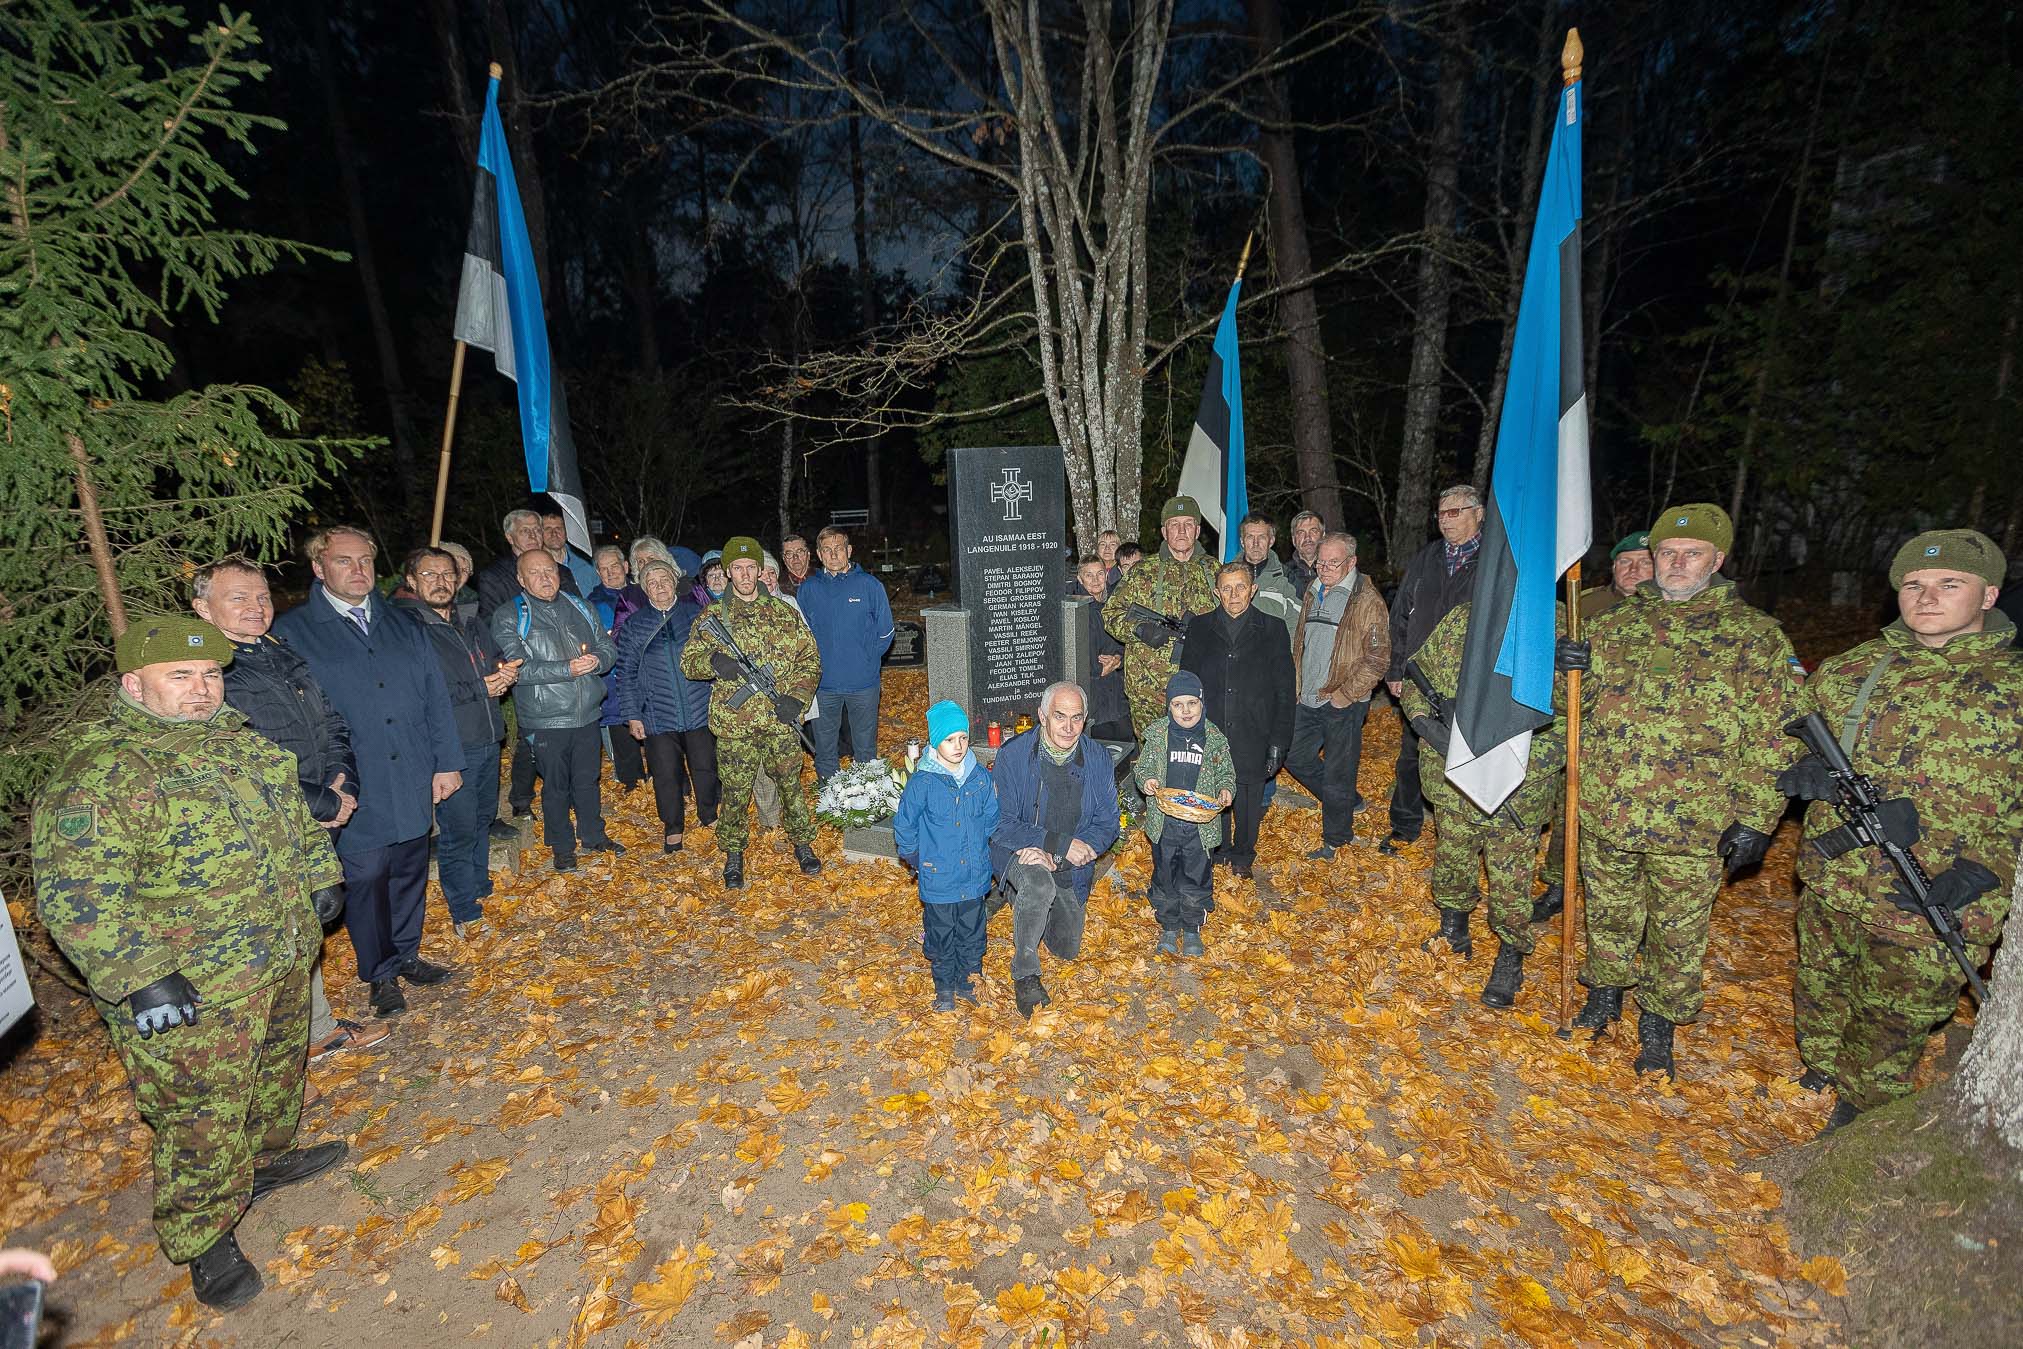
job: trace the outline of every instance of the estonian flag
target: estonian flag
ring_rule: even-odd
[[[475,188],[453,335],[455,339],[494,353],[496,369],[516,384],[530,491],[547,494],[563,509],[569,541],[587,556],[592,547],[562,381],[552,373],[538,276],[498,107],[499,78],[489,81],[482,124]]]
[[[1236,324],[1241,278],[1231,284],[1226,305],[1216,330],[1207,377],[1179,479],[1178,494],[1194,497],[1205,522],[1216,530],[1224,562],[1240,556],[1238,526],[1248,511],[1241,376]]]
[[[1460,674],[1446,771],[1448,778],[1486,812],[1495,810],[1525,777],[1531,731],[1551,721],[1556,627],[1555,581],[1588,550],[1592,536],[1581,319],[1580,83],[1564,87],[1532,238],[1495,453],[1494,469]]]

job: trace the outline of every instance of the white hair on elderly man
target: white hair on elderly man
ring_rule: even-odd
[[[1039,716],[1043,719],[1048,716],[1059,694],[1072,691],[1083,703],[1086,709],[1087,695],[1078,683],[1070,680],[1062,680],[1049,685],[1043,693],[1038,706]]]

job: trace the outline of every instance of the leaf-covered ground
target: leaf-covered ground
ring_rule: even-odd
[[[981,1010],[933,1014],[913,888],[896,865],[845,863],[824,831],[825,875],[804,881],[776,835],[754,847],[751,889],[727,897],[708,835],[664,858],[645,788],[606,804],[629,855],[564,880],[538,866],[499,879],[487,935],[459,945],[434,897],[424,951],[460,967],[454,984],[421,991],[384,1045],[317,1064],[304,1135],[349,1138],[347,1168],[263,1200],[239,1233],[270,1290],[230,1318],[211,1315],[155,1250],[148,1221],[147,1143],[119,1067],[88,1008],[66,999],[0,1079],[0,1233],[52,1249],[65,1276],[52,1292],[63,1344],[957,1345],[1834,1344],[1833,1303],[1860,1262],[1796,1256],[1760,1159],[1819,1130],[1827,1104],[1791,1086],[1789,826],[1765,874],[1724,894],[1716,913],[1706,1016],[1680,1033],[1677,1084],[1635,1077],[1633,1029],[1592,1045],[1553,1036],[1558,925],[1544,934],[1514,1015],[1478,1004],[1494,940],[1464,964],[1427,952],[1431,835],[1398,860],[1357,848],[1324,865],[1301,859],[1318,842],[1318,812],[1277,808],[1267,817],[1259,884],[1219,880],[1205,960],[1158,958],[1142,894],[1150,858],[1136,836],[1093,898],[1083,959],[1045,970],[1054,1004],[1023,1023],[1008,998],[1008,913],[993,923]],[[1396,744],[1393,713],[1372,715],[1361,786],[1381,814]],[[888,674],[886,744],[913,734],[926,696],[922,672]],[[341,933],[327,956],[339,1012],[363,1010]]]

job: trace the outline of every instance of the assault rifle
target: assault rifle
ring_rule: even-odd
[[[1132,603],[1127,606],[1127,615],[1139,623],[1150,623],[1163,627],[1173,635],[1173,641],[1167,649],[1173,661],[1178,662],[1187,618],[1166,615],[1139,603]]]
[[[1930,878],[1905,844],[1890,836],[1878,810],[1884,802],[1870,778],[1857,772],[1823,718],[1816,711],[1785,726],[1786,733],[1799,739],[1825,766],[1835,787],[1834,806],[1844,824],[1813,842],[1816,850],[1830,860],[1858,846],[1879,848],[1903,881],[1936,935],[1946,944],[1966,977],[1978,1004],[1985,1002],[1986,988],[1967,956],[1957,916],[1952,910],[1932,902],[1929,891]]]
[[[1415,724],[1414,729],[1444,758],[1447,753],[1452,726],[1452,703],[1440,694],[1414,660],[1408,660],[1405,666],[1405,674],[1431,706],[1438,735],[1429,735]]]
[[[703,613],[699,621],[705,630],[719,640],[739,667],[741,681],[726,703],[733,710],[740,708],[754,696],[764,697],[772,704],[777,716],[782,695],[769,667],[758,665],[743,652],[720,613],[713,607]],[[801,722],[797,719],[791,722],[803,747],[812,757],[814,748]]]

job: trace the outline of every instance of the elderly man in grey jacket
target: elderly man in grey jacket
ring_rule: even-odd
[[[540,777],[544,831],[557,873],[577,870],[577,852],[624,851],[605,831],[599,794],[599,776],[602,759],[599,721],[605,690],[602,675],[615,665],[616,648],[593,613],[576,596],[562,594],[560,567],[546,550],[530,550],[517,558],[517,575],[523,591],[491,614],[491,633],[506,662],[523,661],[514,691],[518,735],[530,745]]]

